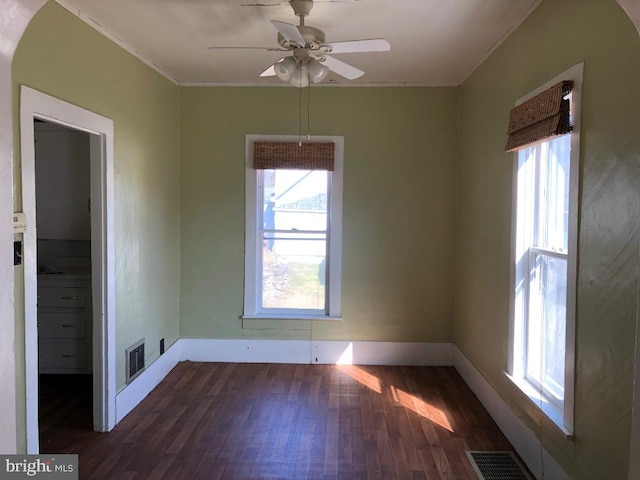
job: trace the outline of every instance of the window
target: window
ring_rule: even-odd
[[[580,86],[582,74],[581,65],[560,76],[560,80],[570,80],[574,83],[571,93],[561,94],[564,101],[568,101],[573,128],[571,132],[552,136],[521,148],[515,153],[513,238],[514,254],[512,269],[513,287],[509,374],[514,381],[552,421],[570,435],[573,425],[573,390],[576,277],[578,167],[579,158],[578,115]]]
[[[342,137],[313,137],[299,148],[297,137],[248,135],[246,149],[246,221],[244,318],[269,318],[340,319],[342,183]],[[268,159],[257,158],[271,146],[279,146],[268,151]],[[308,146],[302,162],[295,157]],[[321,159],[325,152],[330,160]]]

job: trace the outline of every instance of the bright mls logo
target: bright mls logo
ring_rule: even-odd
[[[11,480],[38,478],[52,480],[78,480],[78,455],[0,455],[0,480]]]

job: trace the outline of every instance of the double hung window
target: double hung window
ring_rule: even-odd
[[[566,326],[567,307],[569,199],[570,157],[570,133],[559,138],[543,142],[520,151],[518,155],[518,164],[521,175],[518,184],[519,213],[525,218],[519,219],[523,228],[520,232],[524,249],[520,258],[526,275],[521,284],[526,304],[523,317],[523,370],[526,380],[543,392],[544,396],[560,408],[564,399]]]
[[[297,139],[277,136],[262,137],[247,136],[245,283],[244,317],[291,318],[340,318],[341,222],[342,188],[342,137],[314,138],[300,146]]]
[[[529,98],[512,111],[507,150],[515,152],[514,188],[513,249],[514,255],[512,269],[513,284],[509,373],[517,385],[565,432],[571,433],[573,424],[574,340],[575,323],[578,166],[579,162],[578,111],[582,71],[581,64],[560,77],[563,81]],[[515,117],[529,124],[511,137]],[[540,115],[539,123],[533,123],[534,115]]]

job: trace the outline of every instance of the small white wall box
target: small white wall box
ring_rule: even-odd
[[[26,215],[23,213],[13,213],[13,234],[24,233],[26,230]]]

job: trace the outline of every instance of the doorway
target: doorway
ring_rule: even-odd
[[[91,286],[91,217],[90,194],[90,138],[92,134],[35,118],[34,127],[37,250],[37,281],[38,303],[37,308],[39,388],[39,440],[40,452],[54,453],[60,449],[70,430],[84,432],[92,430],[92,323]]]
[[[92,373],[91,387],[93,431],[110,431],[115,424],[115,339],[113,199],[113,124],[111,120],[24,86],[21,90],[20,108],[22,168],[22,198],[27,227],[24,237],[25,360],[26,380],[27,453],[39,454],[39,387],[38,383],[39,363],[55,370],[63,367]],[[76,289],[62,292],[54,285],[51,290],[58,293],[58,299],[38,299],[38,268],[70,272],[79,265],[54,265],[52,261],[44,262],[38,258],[38,229],[59,230],[60,224],[38,225],[36,206],[37,189],[34,142],[36,121],[44,121],[56,129],[88,133],[89,167],[89,193],[91,213],[89,221],[89,248],[85,247],[84,267],[88,269],[84,285],[67,285],[58,287]],[[51,365],[50,351],[62,348],[60,342],[40,352],[38,348],[38,303],[52,308],[56,314],[65,305],[76,314],[91,304],[87,328],[91,333],[85,345],[74,337],[75,352],[57,360],[62,363]],[[70,247],[67,243],[44,246],[41,241],[41,250],[57,253]],[[73,251],[82,251],[82,247],[76,244]],[[51,275],[40,280],[44,284],[53,280],[45,280]]]

